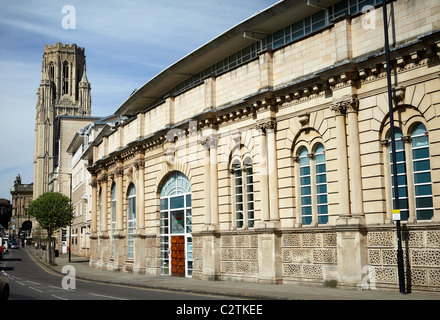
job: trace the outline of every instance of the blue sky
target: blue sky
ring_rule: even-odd
[[[44,45],[60,42],[64,44],[74,43],[85,48],[88,79],[92,87],[92,116],[105,116],[111,114],[123,103],[133,90],[138,88],[161,71],[186,55],[257,12],[274,4],[279,0],[188,0],[184,1],[172,0],[89,1],[81,0],[22,0],[16,1],[0,0],[0,174],[0,198],[11,199],[10,189],[17,174],[21,173],[22,183],[31,183],[33,179],[34,134],[36,94],[41,78],[41,64]],[[64,6],[73,6],[74,11],[63,11]],[[66,29],[70,25],[76,29]]]

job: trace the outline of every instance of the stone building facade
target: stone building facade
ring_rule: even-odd
[[[90,263],[97,268],[208,279],[226,279],[267,283],[336,283],[340,286],[397,288],[398,282],[396,256],[396,226],[392,218],[393,201],[389,139],[390,128],[381,1],[321,1],[324,10],[300,0],[279,2],[244,21],[172,65],[135,92],[114,113],[124,119],[100,135],[88,156],[92,193],[91,247]],[[413,289],[438,290],[440,286],[440,154],[437,144],[440,139],[440,6],[437,2],[397,0],[389,4],[392,38],[391,60],[396,146],[407,286]]]
[[[19,238],[23,240],[30,237],[32,232],[32,227],[35,227],[36,223],[35,219],[29,215],[27,211],[30,203],[33,199],[33,183],[28,184],[22,183],[20,174],[18,174],[10,191],[12,198],[12,214],[9,223],[8,232],[10,237]]]

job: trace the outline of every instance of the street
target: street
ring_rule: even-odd
[[[0,261],[0,277],[9,279],[10,288],[10,300],[194,300],[215,299],[214,297],[183,293],[178,293],[119,285],[103,284],[79,279],[75,279],[74,288],[69,287],[69,283],[65,278],[68,274],[65,275],[59,274],[48,268],[29,255],[23,248],[18,249],[11,249],[5,256],[3,261]]]

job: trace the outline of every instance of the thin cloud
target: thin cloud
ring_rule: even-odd
[[[17,174],[21,174],[24,183],[31,183],[33,178],[33,165],[36,94],[41,78],[41,61],[44,45],[59,42],[66,44],[74,43],[85,48],[87,63],[87,75],[92,87],[92,115],[105,116],[114,113],[132,92],[168,66],[256,12],[278,2],[267,0],[190,0],[183,2],[175,0],[88,1],[80,0],[63,1],[45,0],[34,1],[30,0],[11,1],[0,0],[0,100],[0,133],[2,148],[0,155],[0,198],[11,198],[9,190]],[[76,29],[62,29],[62,19],[67,15],[62,13],[63,6],[69,4],[75,8]]]

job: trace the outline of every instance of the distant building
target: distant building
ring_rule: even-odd
[[[100,134],[103,129],[111,127],[116,116],[110,116],[101,118],[77,131],[66,150],[70,161],[67,162],[68,170],[72,175],[72,203],[74,210],[74,220],[71,225],[72,245],[72,254],[88,257],[90,253],[91,214],[91,175],[86,168],[90,165],[87,155],[93,148],[93,142]]]
[[[8,227],[10,219],[12,215],[12,206],[10,200],[4,199],[0,199],[0,234],[1,234],[8,231]]]
[[[27,211],[30,203],[33,199],[33,184],[23,184],[20,175],[18,174],[15,180],[10,192],[12,196],[12,215],[9,224],[8,231],[11,236],[18,236],[22,239],[25,239],[27,237],[31,237],[32,227],[35,227],[35,219],[29,215]]]

